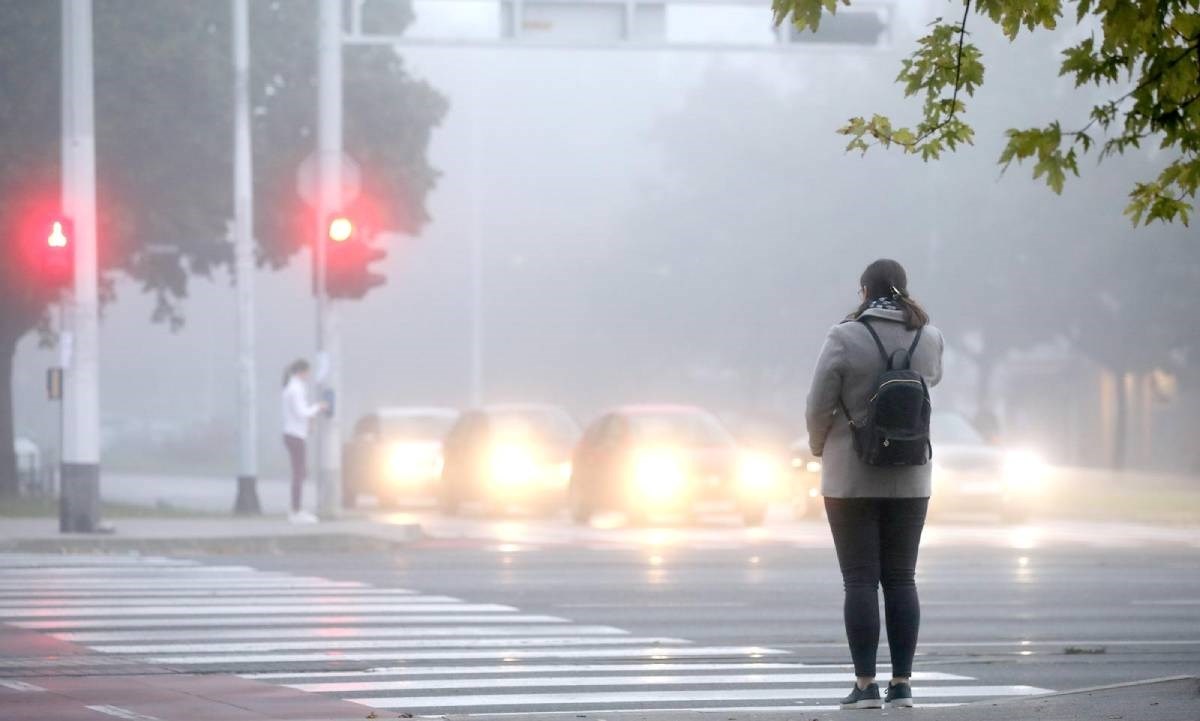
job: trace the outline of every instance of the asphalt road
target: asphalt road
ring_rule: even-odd
[[[841,618],[841,587],[835,559],[822,523],[787,524],[800,539],[778,540],[773,532],[749,533],[735,525],[711,525],[697,533],[681,529],[613,529],[606,548],[590,533],[585,541],[512,542],[522,526],[553,528],[554,521],[489,523],[473,537],[448,532],[396,557],[247,559],[262,566],[451,595],[472,602],[495,602],[515,606],[525,612],[566,617],[583,624],[611,624],[638,636],[683,638],[700,645],[761,647],[786,651],[788,660],[820,665],[848,663]],[[1200,673],[1200,545],[1149,540],[1120,526],[1096,527],[1094,543],[1085,541],[1087,524],[1073,525],[1074,541],[1059,542],[1049,531],[1030,544],[1019,527],[961,522],[931,527],[931,534],[954,540],[931,542],[923,551],[919,571],[923,621],[917,668],[971,676],[991,686],[1026,685],[1059,690],[1187,673]]]
[[[9,558],[0,581],[0,620],[107,653],[186,671],[229,673],[414,715],[680,708],[823,708],[848,689],[851,677],[842,633],[840,581],[824,524],[773,519],[765,529],[744,529],[732,519],[711,517],[698,528],[575,528],[556,519],[449,519],[418,512],[431,537],[395,553],[221,557],[157,567],[122,558],[112,566],[37,568],[38,562]],[[915,683],[919,703],[954,703],[1200,672],[1200,530],[1112,524],[1049,523],[1012,527],[971,518],[930,526],[918,573],[924,616]]]

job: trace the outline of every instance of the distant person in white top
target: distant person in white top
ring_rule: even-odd
[[[291,468],[291,512],[288,520],[294,523],[314,523],[318,520],[316,516],[302,509],[302,491],[307,472],[306,438],[311,419],[323,411],[326,407],[324,403],[309,403],[307,385],[310,373],[310,365],[306,360],[298,359],[287,367],[283,380],[282,405],[282,420],[283,440],[289,456]]]

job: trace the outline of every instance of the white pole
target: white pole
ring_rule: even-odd
[[[480,136],[481,132],[478,111],[480,107],[478,69],[473,69],[471,79],[468,115],[469,121],[469,213],[471,306],[470,389],[470,405],[477,407],[483,403],[484,389],[484,351],[485,333],[483,300],[484,272],[481,220],[482,146]]]
[[[257,413],[254,264],[254,240],[252,156],[249,97],[249,37],[247,0],[231,0],[235,111],[233,192],[234,220],[233,226],[237,304],[237,358],[239,426],[238,489],[234,509],[236,514],[260,514],[261,508],[257,491]]]
[[[317,425],[316,460],[319,514],[325,518],[337,518],[341,509],[340,470],[341,445],[338,418],[340,411],[340,336],[333,306],[325,293],[327,222],[330,215],[338,210],[341,203],[342,115],[342,93],[341,0],[320,0],[318,22],[319,67],[318,82],[318,153],[320,173],[320,188],[317,218],[317,335],[319,383],[325,395],[331,396],[335,404],[334,413],[320,419]]]
[[[92,0],[62,0],[63,60],[62,202],[65,213],[73,219],[75,235],[75,276],[69,316],[71,357],[65,376],[64,399],[64,435],[60,529],[65,532],[92,532],[100,530],[99,486],[100,466],[99,439],[99,374],[95,170],[95,154],[92,45]]]

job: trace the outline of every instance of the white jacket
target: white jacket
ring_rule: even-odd
[[[309,403],[305,383],[297,376],[293,375],[284,388],[282,394],[282,429],[284,434],[302,439],[306,439],[310,419],[321,412],[321,405]]]

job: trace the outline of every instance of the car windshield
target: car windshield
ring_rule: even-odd
[[[967,419],[958,413],[934,413],[931,418],[931,437],[934,442],[958,445],[984,445],[985,441],[979,433]]]
[[[455,417],[450,414],[397,414],[393,415],[381,415],[381,429],[384,436],[391,438],[437,441],[443,440],[455,422]]]
[[[640,443],[676,444],[695,447],[706,447],[729,446],[734,444],[733,438],[715,418],[704,413],[692,412],[675,412],[671,413],[643,413],[631,415],[628,419],[633,436]]]
[[[580,430],[575,421],[564,411],[552,408],[543,409],[510,409],[490,411],[488,415],[490,432],[495,436],[510,438],[530,438],[556,445],[573,446],[579,438]]]

